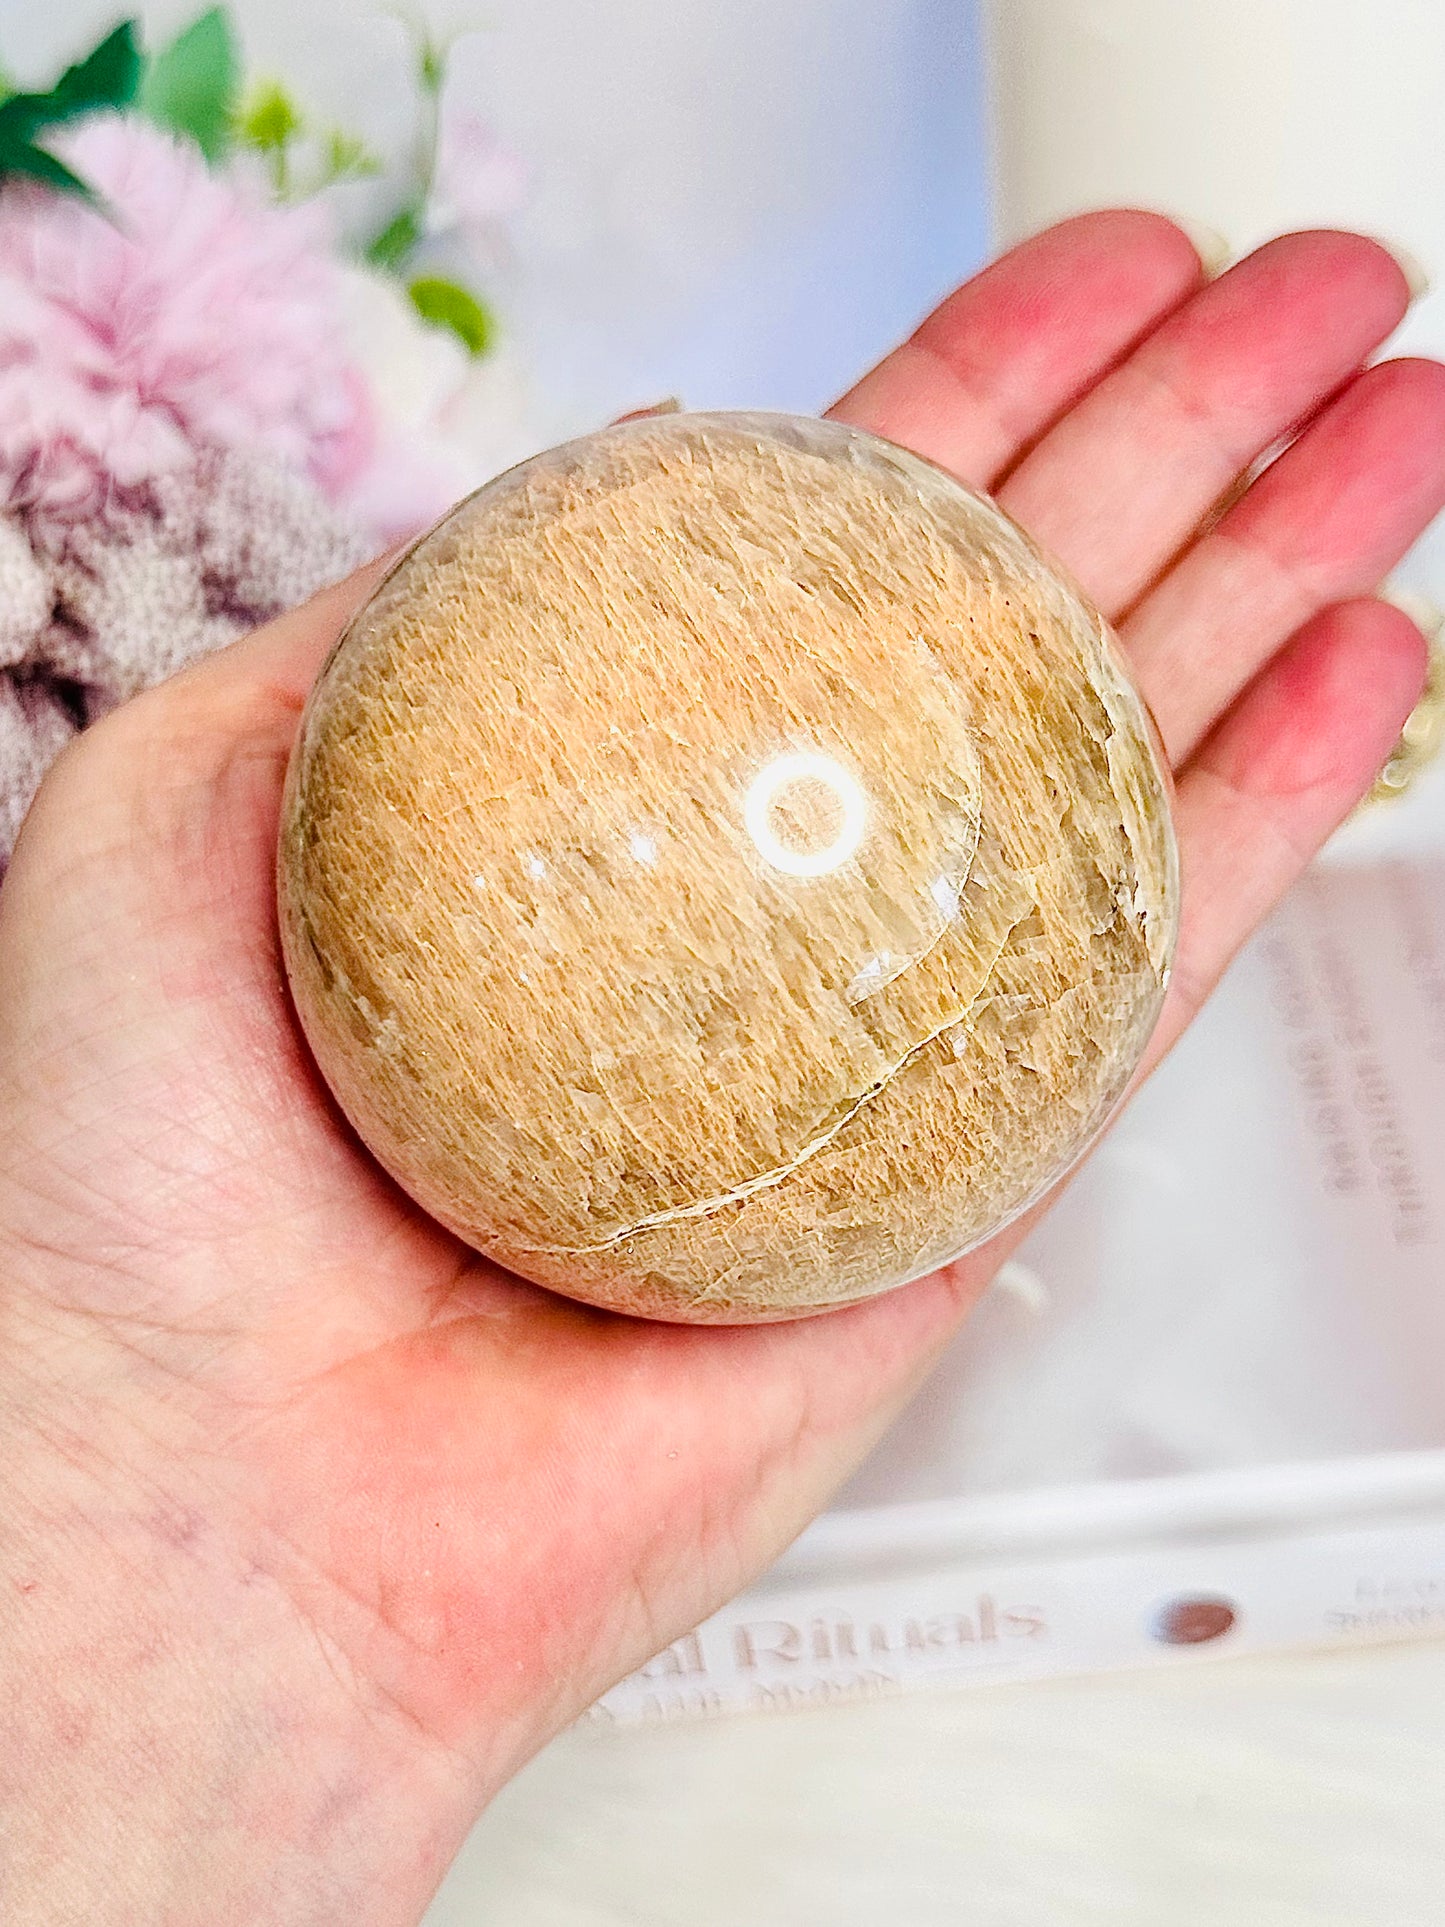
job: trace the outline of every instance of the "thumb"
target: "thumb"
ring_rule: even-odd
[[[25,820],[0,897],[0,979],[6,986],[3,1026],[13,1040],[31,1012],[52,1010],[61,1000],[117,1026],[144,1021],[184,983],[234,992],[242,979],[275,983],[274,850],[286,764],[306,694],[329,650],[396,558],[382,557],[270,624],[121,706],[72,742],[47,774]]]

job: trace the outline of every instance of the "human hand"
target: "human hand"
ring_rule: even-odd
[[[36,799],[0,901],[0,1256],[8,1286],[0,1363],[6,1430],[0,1679],[7,1736],[0,1913],[13,1922],[413,1922],[486,1796],[597,1693],[721,1603],[782,1548],[897,1412],[1020,1230],[930,1280],[802,1324],[725,1329],[644,1324],[567,1303],[502,1274],[422,1217],[369,1160],[318,1083],[289,1009],[276,944],[272,875],[281,779],[308,684],[374,569],[118,711],[69,750]],[[1416,360],[1359,368],[1403,315],[1408,289],[1392,257],[1359,237],[1299,234],[1274,243],[1207,287],[1192,245],[1162,218],[1118,212],[1070,221],[1017,249],[961,290],[835,410],[990,488],[1117,622],[1176,769],[1186,902],[1181,948],[1154,1058],[1179,1034],[1237,947],[1369,784],[1421,686],[1424,646],[1410,622],[1370,591],[1445,499],[1445,368]],[[1293,445],[1240,496],[1244,472],[1286,433]]]

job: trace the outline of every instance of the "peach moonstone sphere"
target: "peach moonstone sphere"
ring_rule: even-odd
[[[1167,786],[1148,720],[1101,618],[993,505],[903,450],[845,426],[775,415],[717,413],[632,420],[531,459],[464,502],[400,561],[333,651],[310,698],[290,768],[280,848],[280,924],[294,1001],[321,1072],[370,1151],[429,1214],[506,1268],[582,1301],[663,1319],[740,1323],[817,1312],[900,1285],[988,1238],[1061,1175],[1099,1129],[1137,1064],[1159,1010],[1176,932],[1178,890]]]

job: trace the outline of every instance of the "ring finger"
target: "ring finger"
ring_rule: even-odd
[[[1169,754],[1175,762],[1187,756],[1211,723],[1296,629],[1329,604],[1372,591],[1430,521],[1445,490],[1445,367],[1423,360],[1401,360],[1373,367],[1342,393],[1135,607],[1121,628],[1142,691],[1156,712]]]

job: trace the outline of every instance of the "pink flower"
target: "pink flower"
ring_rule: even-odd
[[[243,448],[276,458],[339,497],[355,484],[375,452],[368,392],[346,360],[338,266],[321,209],[269,207],[259,182],[240,175],[212,176],[197,152],[139,120],[104,117],[85,122],[56,149],[102,195],[110,215],[34,187],[7,186],[0,196],[0,500],[63,523],[84,518],[144,478],[186,465],[202,447]]]
[[[456,234],[468,251],[482,256],[499,252],[503,222],[519,207],[525,192],[525,173],[518,158],[476,116],[444,109],[434,185],[428,217],[429,230],[439,235]]]

